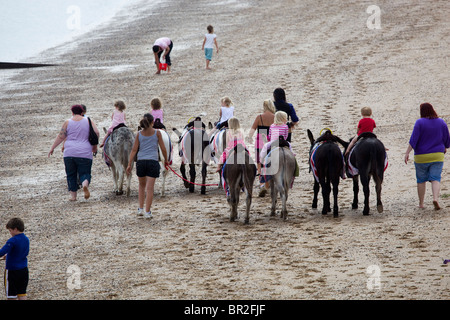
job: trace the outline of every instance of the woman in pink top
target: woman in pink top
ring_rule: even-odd
[[[82,105],[75,105],[71,108],[73,116],[71,119],[65,121],[49,152],[48,157],[53,154],[55,148],[64,141],[64,161],[69,193],[71,196],[69,200],[76,201],[78,186],[78,177],[82,184],[85,199],[89,199],[90,195],[88,188],[91,178],[91,171],[93,155],[92,154],[92,146],[89,141],[89,122],[87,118],[82,116],[83,110]],[[99,132],[94,122],[91,120],[93,128],[96,134],[99,135]]]
[[[171,52],[173,47],[173,43],[170,38],[164,37],[156,40],[154,44],[152,49],[154,54],[157,71],[156,74],[160,74],[161,71],[160,66],[161,54],[163,59],[165,59],[166,62],[168,66],[167,72],[170,73],[170,69],[171,63],[170,54]]]
[[[112,123],[107,132],[100,147],[102,148],[104,145],[108,137],[118,125],[125,125],[126,117],[124,111],[126,108],[125,103],[122,101],[116,101],[114,105],[115,109],[112,115]]]

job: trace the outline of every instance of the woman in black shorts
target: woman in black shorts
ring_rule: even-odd
[[[151,207],[153,199],[154,188],[155,180],[160,176],[159,151],[159,146],[165,159],[164,162],[168,166],[167,153],[160,131],[153,129],[154,117],[150,114],[145,114],[143,119],[139,122],[142,129],[137,134],[133,148],[130,155],[129,163],[127,169],[127,174],[131,174],[131,165],[137,154],[136,171],[139,182],[139,202],[138,215],[143,215],[147,218],[152,218]],[[145,202],[145,213],[144,210],[144,200]]]

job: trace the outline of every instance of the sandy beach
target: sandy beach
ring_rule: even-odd
[[[113,20],[72,43],[48,50],[29,62],[53,63],[59,66],[16,71],[0,90],[3,121],[0,130],[0,243],[4,244],[10,235],[4,227],[9,218],[19,216],[24,220],[30,242],[28,299],[33,300],[131,300],[152,299],[225,300],[244,299],[291,300],[301,299],[448,300],[450,296],[450,268],[442,259],[450,259],[450,159],[446,153],[442,177],[440,211],[433,210],[430,184],[427,185],[426,209],[419,209],[413,161],[405,165],[403,158],[421,102],[430,102],[440,116],[450,123],[449,92],[449,56],[450,30],[448,1],[380,1],[380,30],[367,27],[369,1],[226,0],[222,2],[177,0],[150,6],[143,2],[118,14]],[[157,96],[162,98],[166,128],[182,128],[191,116],[205,112],[204,122],[218,121],[220,97],[229,96],[244,129],[249,130],[265,99],[270,99],[276,87],[284,88],[300,119],[291,139],[301,172],[289,193],[287,221],[270,216],[270,197],[253,199],[249,225],[229,221],[229,209],[224,192],[216,186],[208,186],[206,195],[200,195],[199,186],[191,195],[176,175],[169,171],[165,197],[160,196],[160,180],[157,179],[152,220],[137,218],[138,184],[134,169],[130,197],[114,195],[111,173],[99,154],[94,158],[90,199],[85,200],[80,191],[77,202],[69,202],[61,147],[48,159],[48,152],[64,121],[69,118],[71,104],[84,104],[99,128],[109,127],[114,102],[121,99],[126,103],[127,125],[136,132],[140,117],[150,110],[150,100]],[[346,141],[355,135],[362,106],[371,106],[377,126],[375,132],[388,149],[389,165],[385,173],[382,195],[384,213],[376,212],[374,183],[371,183],[371,215],[362,216],[362,207],[352,211],[352,180],[341,180],[339,195],[340,218],[311,208],[313,193],[313,177],[308,168],[309,143],[307,129],[317,135],[325,126]],[[155,38],[168,36],[174,41],[172,73],[156,75],[151,48]],[[202,42],[208,24],[214,25],[220,49],[213,57],[211,70],[206,70]],[[71,265],[80,269],[80,287],[73,289],[68,283]],[[215,163],[208,167],[208,184],[219,183]],[[173,169],[179,172],[180,159],[175,148]],[[244,212],[246,203],[241,201],[239,211]],[[0,299],[6,299],[2,289]]]

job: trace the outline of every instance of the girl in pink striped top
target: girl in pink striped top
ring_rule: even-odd
[[[287,113],[283,111],[276,111],[274,119],[274,123],[270,126],[268,136],[267,135],[268,141],[263,147],[260,154],[261,163],[264,163],[264,160],[267,155],[267,152],[270,147],[271,143],[278,140],[281,135],[286,141],[288,136],[289,130],[287,123]],[[291,151],[293,150],[289,144]]]

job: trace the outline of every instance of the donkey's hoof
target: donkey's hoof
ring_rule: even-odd
[[[382,213],[383,211],[383,205],[378,205],[377,208],[378,213]]]

